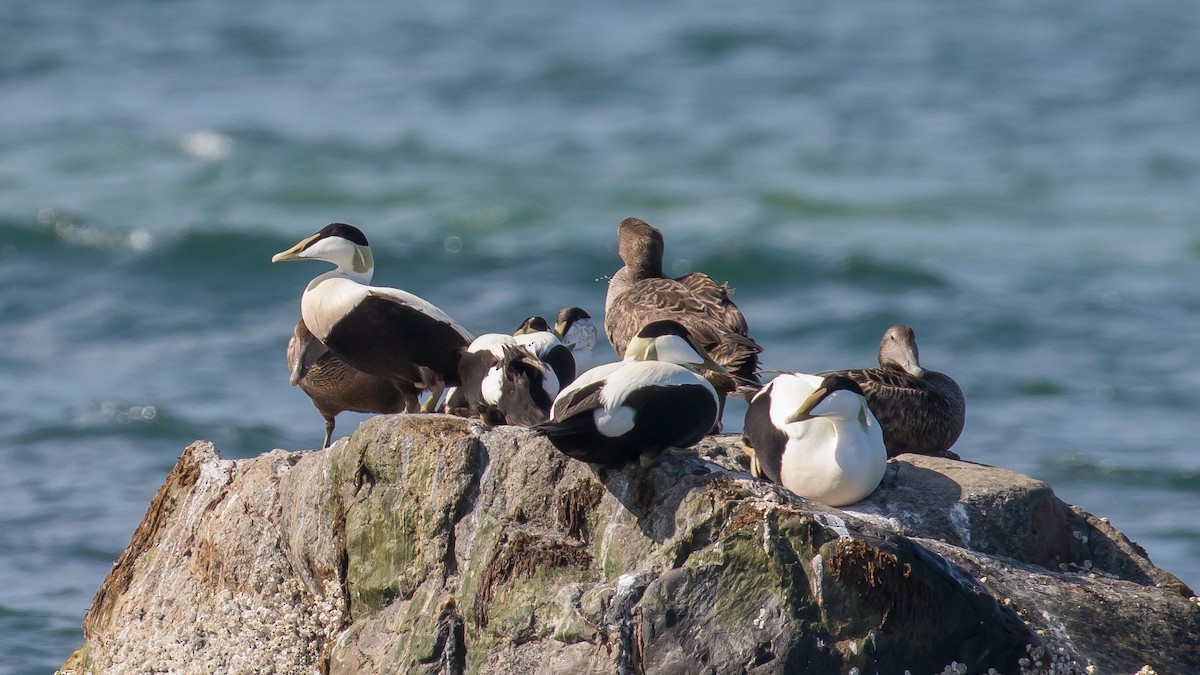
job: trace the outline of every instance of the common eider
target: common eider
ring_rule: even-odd
[[[832,371],[823,374],[841,374],[860,384],[870,408],[881,425],[889,456],[910,453],[945,456],[957,459],[958,455],[949,450],[962,432],[965,420],[965,400],[961,389],[953,379],[942,373],[921,367],[914,330],[906,325],[895,325],[888,328],[881,339],[878,354],[879,368]]]
[[[724,397],[741,385],[758,386],[758,354],[763,350],[749,335],[745,317],[731,300],[732,291],[727,284],[719,284],[703,273],[695,272],[673,279],[663,274],[664,241],[661,232],[640,219],[631,217],[622,221],[618,227],[619,254],[625,265],[610,279],[606,299],[604,325],[613,348],[619,354],[623,354],[630,339],[641,326],[653,321],[668,319],[679,322],[727,373],[707,372],[706,376],[718,391],[723,409]]]
[[[539,316],[531,316],[523,321],[514,333],[516,342],[529,349],[535,356],[554,370],[560,387],[568,385],[580,371],[570,348],[564,345],[559,338],[550,328],[545,319]]]
[[[305,392],[324,419],[324,448],[330,445],[337,415],[344,411],[367,413],[386,413],[411,412],[418,409],[418,391],[414,388],[401,389],[390,379],[368,374],[353,368],[335,355],[311,334],[301,319],[294,328],[294,333],[287,346],[287,358],[291,384],[299,387]]]
[[[887,455],[880,426],[868,408],[861,389],[852,379],[836,375],[826,377],[797,373],[786,373],[778,376],[752,397],[745,419],[743,441],[753,453],[754,461],[768,479],[805,498],[831,506],[848,505],[863,499],[879,485],[886,469]]]
[[[582,374],[555,399],[549,420],[535,428],[548,436],[552,444],[570,457],[592,463],[616,465],[636,460],[648,467],[660,453],[671,447],[686,448],[696,443],[711,429],[717,418],[719,403],[717,393],[709,381],[692,369],[701,367],[722,370],[679,322],[664,320],[647,324],[628,343],[625,360],[596,367]]]
[[[309,283],[301,298],[302,318],[314,336],[353,368],[391,380],[401,389],[431,390],[431,395],[422,409],[433,410],[445,386],[458,384],[458,362],[463,349],[474,339],[470,333],[442,310],[416,295],[395,288],[368,286],[374,270],[372,253],[366,238],[358,228],[344,223],[333,223],[272,258],[272,262],[309,259],[321,260],[334,264],[335,269],[318,276]]]
[[[551,367],[536,356],[530,348],[519,343],[515,336],[489,332],[476,338],[462,355],[459,366],[461,385],[454,393],[452,408],[463,406],[472,414],[480,416],[487,424],[514,424],[524,426],[533,426],[546,420],[552,403],[560,389],[558,377]],[[456,401],[460,396],[463,400],[462,405]]]
[[[560,309],[557,315],[553,332],[558,336],[562,343],[570,349],[576,365],[576,372],[581,374],[595,365],[593,354],[593,350],[598,337],[598,330],[590,315],[580,307],[573,306]]]

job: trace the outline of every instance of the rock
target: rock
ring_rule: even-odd
[[[1094,665],[1102,672],[1135,672],[1146,663],[1162,673],[1200,671],[1200,624],[1195,593],[1175,576],[1152,565],[1144,550],[1103,520],[1057,499],[1048,483],[990,466],[916,455],[902,455],[890,462],[880,490],[846,510],[913,539],[982,581],[993,597],[1008,601],[1043,640],[1084,665]]]
[[[329,480],[331,454],[271,452],[253,460],[235,462],[220,459],[212,444],[199,442],[187,448],[152,501],[147,514],[99,590],[82,624],[87,640],[62,670],[89,672],[313,672],[344,622],[344,560],[339,560],[343,532],[339,530]]]
[[[992,467],[907,455],[892,460],[883,486],[862,503],[841,510],[815,505],[745,474],[734,438],[707,439],[694,452],[669,453],[654,468],[603,469],[566,458],[535,433],[514,427],[483,428],[465,419],[434,415],[376,416],[327,450],[297,453],[274,451],[249,460],[222,461],[211,444],[197,442],[184,451],[84,619],[85,643],[64,666],[63,672],[488,673],[872,673],[1003,672],[1096,665],[1106,672],[1134,672],[1146,663],[1164,673],[1200,670],[1200,609],[1186,585],[1150,563],[1143,551],[1105,523],[1056,499],[1046,484]]]
[[[1187,597],[1191,591],[1174,576],[1153,566],[1147,557],[1147,553],[1106,522],[1058,500],[1049,484],[1017,473],[985,465],[918,455],[906,454],[890,462],[880,488],[864,500],[846,509],[900,534],[938,540],[976,552],[1006,557],[1052,570],[1092,571],[1146,585],[1159,584]]]

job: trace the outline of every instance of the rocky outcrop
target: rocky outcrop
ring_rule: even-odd
[[[351,438],[322,451],[291,453],[277,450],[249,460],[222,460],[210,443],[197,442],[185,450],[84,617],[85,643],[64,666],[64,672],[491,673],[923,673],[1055,670],[1133,673],[1147,663],[1161,673],[1200,671],[1200,607],[1184,583],[1152,565],[1141,550],[1105,522],[1059,501],[1046,484],[989,466],[907,455],[892,460],[884,484],[865,501],[841,510],[814,505],[745,474],[742,453],[730,436],[707,440],[693,451],[665,456],[654,468],[603,469],[566,458],[533,432],[513,427],[482,428],[466,420],[438,415],[395,415],[369,419]]]

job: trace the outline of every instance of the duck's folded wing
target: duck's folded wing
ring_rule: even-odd
[[[706,274],[695,272],[677,278],[676,281],[688,288],[694,296],[700,300],[714,317],[730,331],[744,335],[748,334],[748,327],[744,316],[732,301],[733,290],[725,283],[719,284]]]
[[[605,324],[619,357],[630,341],[644,325],[665,318],[680,320],[681,315],[703,317],[705,311],[703,303],[684,285],[672,279],[655,278],[640,280],[617,298],[607,310]]]
[[[922,381],[903,371],[886,368],[865,368],[831,371],[825,371],[817,374],[822,377],[840,375],[856,381],[870,400],[872,394],[883,395],[890,394],[894,396],[914,397],[928,394],[928,389]]]
[[[620,296],[611,306],[605,324],[615,349],[621,354],[635,334],[646,324],[663,319],[673,319],[683,324],[697,341],[707,349],[728,341],[738,343],[738,348],[756,354],[762,350],[757,343],[746,335],[747,329],[745,320],[740,311],[727,299],[728,295],[713,293],[710,288],[718,286],[703,274],[696,273],[684,277],[689,283],[671,279],[649,279],[641,280]],[[697,294],[692,287],[704,288],[709,292]]]
[[[600,380],[584,384],[579,387],[570,387],[559,394],[552,407],[550,419],[547,424],[561,423],[586,413],[588,414],[603,407],[601,395],[605,382]]]
[[[387,300],[417,311],[435,320],[449,325],[469,344],[474,340],[474,336],[463,326],[441,309],[424,299],[414,294],[399,289],[384,287],[368,287],[368,296]]]

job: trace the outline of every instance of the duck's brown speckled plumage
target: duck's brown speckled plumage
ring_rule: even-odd
[[[642,326],[657,320],[670,319],[680,322],[712,357],[739,380],[706,371],[705,375],[719,392],[729,393],[738,385],[758,382],[758,358],[761,348],[749,335],[746,320],[731,298],[733,291],[725,284],[719,284],[707,275],[696,272],[675,279],[664,276],[662,269],[664,247],[661,232],[638,218],[628,218],[621,222],[618,231],[620,256],[625,264],[611,279],[606,299],[605,326],[610,342],[617,354],[623,354],[630,340]]]
[[[913,328],[903,325],[889,327],[881,340],[878,356],[880,367],[825,372],[821,375],[840,374],[855,380],[862,389],[869,407],[881,425],[889,457],[909,453],[958,457],[950,449],[961,433],[965,420],[965,401],[961,389],[953,379],[942,373],[921,368]]]
[[[299,386],[309,397],[325,421],[324,448],[330,444],[336,416],[343,411],[378,413],[415,412],[419,409],[418,392],[414,387],[404,391],[388,378],[368,374],[353,368],[333,353],[310,332],[301,319],[294,328],[294,334],[287,344],[287,360],[294,384]]]

